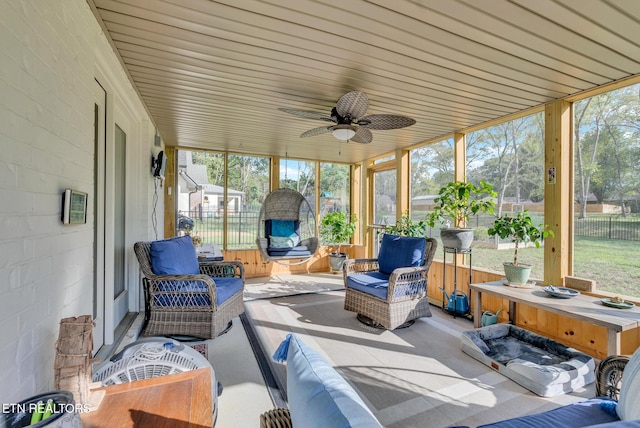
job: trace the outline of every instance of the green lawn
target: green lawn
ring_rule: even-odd
[[[625,295],[640,297],[640,243],[632,241],[612,240],[589,238],[576,238],[574,257],[574,276],[596,280],[598,289]],[[498,250],[480,247],[473,247],[473,266],[487,268],[502,272],[502,262],[513,260],[513,250]],[[543,278],[542,268],[543,264],[544,250],[533,248],[519,249],[519,262],[528,263],[534,266],[532,273],[532,278]]]

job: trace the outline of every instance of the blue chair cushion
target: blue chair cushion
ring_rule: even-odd
[[[381,425],[356,392],[346,380],[317,352],[302,342],[297,336],[290,334],[282,343],[274,355],[274,359],[278,361],[287,360],[287,394],[292,426],[308,428],[344,428],[351,427],[370,428],[381,427]]]
[[[548,411],[531,415],[505,420],[499,422],[483,425],[477,428],[523,428],[554,427],[575,428],[595,425],[618,421],[618,417],[604,410],[600,404],[609,399],[603,399],[596,398],[564,406]]]
[[[379,272],[369,272],[362,274],[355,274],[347,276],[347,287],[375,296],[385,301],[387,297],[389,275]]]
[[[199,274],[200,272],[198,261],[194,245],[190,236],[184,235],[184,236],[166,239],[152,242],[150,248],[151,263],[153,272],[157,275],[168,274],[177,274],[181,275],[188,274]]]
[[[176,293],[154,295],[154,303],[158,306],[162,306],[166,307],[171,306],[177,307],[192,306],[210,306],[211,304],[208,294],[185,294],[185,292],[193,292],[208,293],[208,289],[206,284],[200,281],[190,282],[187,286],[183,283],[170,281],[166,281],[159,285],[159,290]],[[242,278],[212,277],[216,284],[216,302],[218,306],[222,304],[234,295],[242,290]]]
[[[213,278],[216,284],[216,299],[218,306],[225,302],[231,297],[242,290],[243,282],[241,278],[233,277],[235,278],[228,278],[217,277]]]
[[[384,234],[381,243],[378,259],[379,268],[380,272],[390,275],[396,268],[407,267],[416,267],[421,266],[424,262],[424,255],[426,247],[426,239],[418,237],[409,237]]]
[[[298,256],[302,257],[311,256],[311,252],[309,250],[307,246],[297,246],[295,247],[283,248],[267,247],[267,253],[271,256]]]

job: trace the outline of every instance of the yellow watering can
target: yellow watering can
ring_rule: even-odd
[[[503,309],[499,309],[494,315],[494,313],[490,311],[486,311],[482,314],[481,323],[482,326],[493,325],[491,324],[496,324],[498,319],[498,316]]]

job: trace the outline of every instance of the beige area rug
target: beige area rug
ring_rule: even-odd
[[[310,293],[319,293],[327,291],[344,289],[342,274],[320,273],[311,273],[309,274],[283,275],[275,275],[271,277],[264,277],[247,279],[245,283],[244,297],[245,301]]]
[[[344,292],[334,291],[320,294],[294,296],[246,302],[246,312],[268,359],[288,333],[296,333],[310,346],[319,351],[353,386],[385,427],[445,427],[455,425],[473,426],[547,410],[596,395],[593,384],[569,394],[553,398],[539,397],[465,354],[460,349],[460,332],[473,328],[471,322],[445,314],[438,308],[432,307],[433,317],[420,319],[411,327],[394,331],[379,330],[368,327],[357,321],[354,313],[343,310]],[[271,362],[274,374],[281,386],[286,384],[284,366]]]

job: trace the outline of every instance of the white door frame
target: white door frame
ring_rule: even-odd
[[[93,320],[95,324],[93,331],[93,352],[97,352],[105,342],[105,296],[105,279],[104,274],[105,270],[104,257],[104,195],[105,159],[104,155],[107,99],[106,92],[99,82],[95,81],[93,89],[94,101],[98,107],[96,136],[97,140],[95,156],[95,162],[96,170],[94,174],[96,182],[94,187],[95,191],[94,197],[95,201],[94,223],[95,237],[94,285],[92,303],[95,307],[96,313]]]

